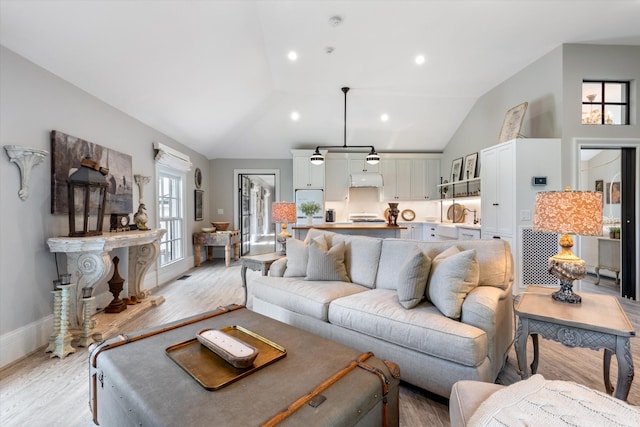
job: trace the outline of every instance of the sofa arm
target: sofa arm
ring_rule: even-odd
[[[269,276],[276,277],[283,277],[287,264],[287,259],[288,258],[284,257],[272,263],[269,269]]]
[[[489,356],[496,371],[496,377],[501,368],[509,348],[513,342],[514,324],[513,298],[511,292],[511,285],[505,290],[490,286],[478,286],[469,293],[463,302],[461,322],[477,327],[486,332],[488,340]],[[502,358],[501,362],[495,363]]]

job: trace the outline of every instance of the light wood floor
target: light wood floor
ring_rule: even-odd
[[[87,349],[79,348],[76,352],[61,360],[39,351],[0,372],[0,427],[16,426],[93,426],[89,405],[89,374]],[[188,272],[192,276],[184,280],[177,280],[166,286],[155,290],[154,294],[165,296],[165,303],[149,309],[135,319],[120,325],[118,321],[109,320],[106,316],[126,317],[126,311],[118,315],[99,315],[100,327],[112,322],[120,333],[128,333],[213,309],[218,306],[233,303],[242,304],[243,296],[238,262],[226,269],[222,260],[214,260]],[[604,392],[602,376],[602,352],[585,349],[569,349],[558,343],[541,339],[539,373],[550,379],[572,380]],[[403,383],[400,392],[400,426],[449,426],[448,401],[418,388]],[[519,380],[517,372],[515,353],[512,348],[507,363],[497,381],[503,384],[511,384]],[[640,303],[620,299],[636,331],[640,329]],[[599,286],[584,284],[582,291],[614,294],[618,288],[614,285],[604,283]],[[637,378],[631,388],[629,403],[640,406],[640,386]],[[640,343],[634,338],[632,342],[634,365],[640,367]],[[616,379],[617,365],[613,357],[612,366],[612,379]],[[246,275],[260,274],[249,270]]]

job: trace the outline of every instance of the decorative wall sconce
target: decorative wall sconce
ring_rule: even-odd
[[[38,149],[13,145],[5,145],[4,148],[7,153],[9,160],[17,165],[21,174],[21,187],[18,193],[21,200],[25,201],[29,195],[29,182],[32,168],[37,165],[40,164],[49,153],[45,150]]]

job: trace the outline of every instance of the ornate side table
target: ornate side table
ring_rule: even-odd
[[[559,342],[568,347],[583,347],[595,350],[604,349],[603,375],[606,391],[611,395],[614,390],[609,376],[611,356],[615,353],[618,365],[618,373],[615,396],[623,401],[627,399],[634,374],[633,360],[630,344],[630,337],[635,336],[635,332],[624,311],[615,297],[581,292],[582,304],[568,304],[552,300],[550,294],[556,289],[534,286],[530,286],[517,305],[515,310],[518,317],[515,345],[519,371],[522,379],[528,378],[526,346],[529,334],[532,336],[534,356],[530,371],[535,375],[538,365],[538,335]]]

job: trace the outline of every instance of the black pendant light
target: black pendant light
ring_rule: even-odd
[[[310,162],[315,165],[322,165],[326,157],[320,153],[320,149],[327,149],[331,148],[338,149],[343,149],[347,150],[351,148],[370,148],[370,152],[365,158],[366,163],[373,165],[379,163],[380,157],[375,150],[375,147],[371,145],[365,145],[347,146],[346,142],[347,108],[347,94],[350,89],[349,87],[342,87],[341,89],[344,94],[344,141],[343,146],[317,146],[314,153],[310,157]]]

